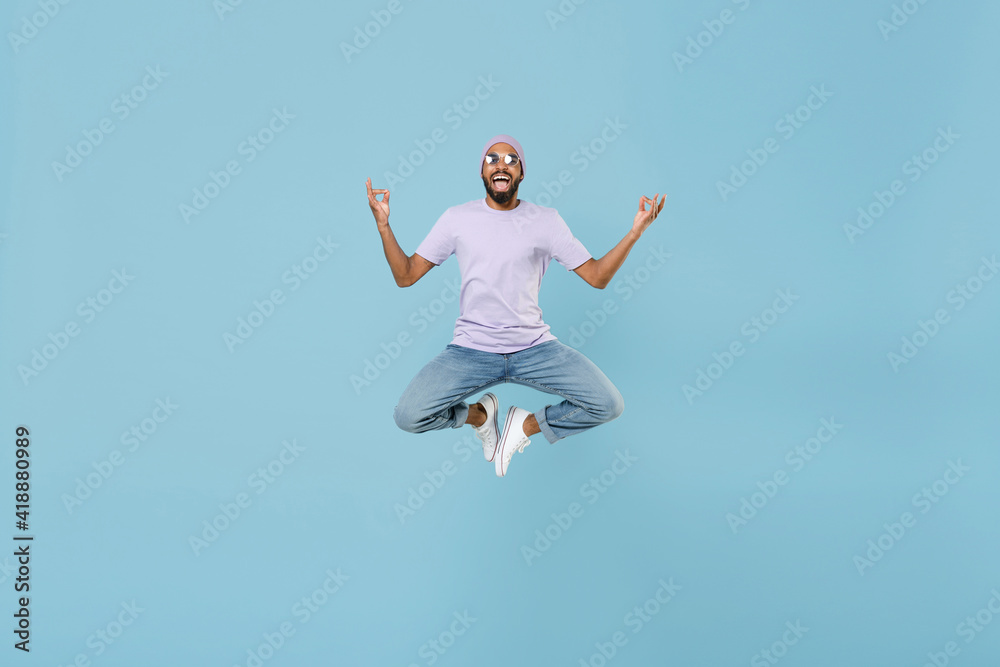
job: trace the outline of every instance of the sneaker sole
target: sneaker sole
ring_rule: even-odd
[[[493,411],[493,428],[496,435],[496,443],[491,457],[487,459],[490,463],[494,461],[500,444],[500,432],[498,421],[499,402],[496,396],[490,393],[486,393],[479,402],[481,403],[483,399],[487,399],[492,403]]]
[[[511,406],[508,410],[507,416],[505,420],[504,428],[495,453],[495,468],[497,476],[501,477],[505,476],[506,471],[502,469],[503,454],[501,450],[506,443],[506,439],[509,431],[516,408],[515,406]],[[496,457],[498,453],[500,456]]]

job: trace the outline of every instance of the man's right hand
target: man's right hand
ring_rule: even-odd
[[[388,225],[389,209],[389,202],[390,194],[388,189],[372,189],[370,176],[366,181],[367,193],[370,207],[380,229]],[[381,201],[376,199],[377,194],[385,194]]]

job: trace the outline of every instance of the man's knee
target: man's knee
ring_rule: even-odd
[[[619,417],[624,412],[624,400],[622,395],[617,389],[613,389],[606,397],[605,401],[601,407],[599,413],[604,421],[611,421]]]
[[[415,433],[419,432],[417,423],[419,419],[410,411],[397,405],[394,409],[393,416],[395,422],[398,427],[403,430],[410,433]]]

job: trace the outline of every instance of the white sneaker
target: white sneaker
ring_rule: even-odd
[[[477,402],[483,406],[486,412],[486,419],[482,426],[478,427],[474,427],[477,437],[483,442],[483,450],[484,456],[487,461],[493,461],[495,456],[499,440],[500,432],[498,422],[499,403],[497,397],[491,393],[486,393]]]
[[[504,426],[495,457],[495,468],[497,476],[502,477],[506,474],[511,457],[515,451],[520,452],[531,442],[524,432],[523,426],[525,419],[533,414],[522,408],[511,406],[508,411]]]

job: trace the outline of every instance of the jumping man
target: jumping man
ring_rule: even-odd
[[[625,405],[620,392],[593,362],[555,337],[543,321],[537,298],[542,278],[552,258],[597,289],[606,288],[636,242],[662,210],[666,196],[642,197],[630,230],[616,246],[600,259],[594,259],[555,210],[516,198],[526,169],[521,145],[510,135],[498,135],[486,142],[478,166],[487,197],[446,209],[412,256],[403,253],[389,225],[389,190],[372,188],[370,177],[366,182],[368,199],[395,282],[400,288],[412,285],[433,268],[455,253],[462,277],[459,305],[453,340],[412,379],[394,408],[394,420],[401,429],[414,433],[471,425],[482,442],[485,460],[494,462],[497,476],[505,476],[513,452],[521,452],[530,443],[529,436],[540,433],[551,443],[619,417]],[[533,412],[512,405],[502,417],[497,397],[488,391],[472,406],[463,400],[469,395],[506,381],[528,386],[564,399]]]

